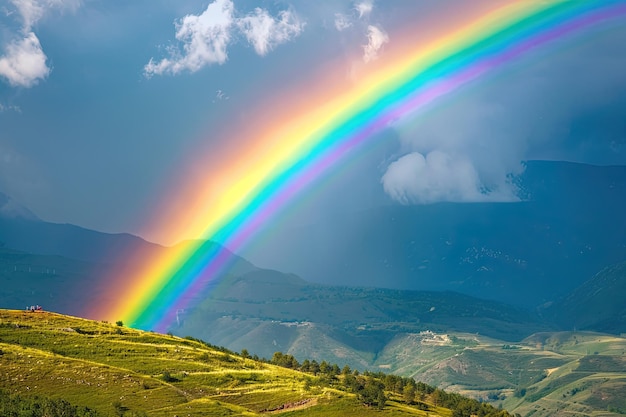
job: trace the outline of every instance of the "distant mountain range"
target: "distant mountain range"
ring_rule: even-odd
[[[498,300],[493,305],[511,304],[528,310],[540,306],[539,313],[559,326],[594,329],[613,332],[626,328],[615,316],[623,313],[613,309],[603,321],[590,322],[586,314],[579,314],[581,303],[605,307],[606,296],[591,298],[589,294],[605,294],[583,287],[578,292],[574,291],[602,268],[626,260],[626,173],[626,167],[601,167],[569,163],[533,161],[528,163],[524,175],[518,179],[519,186],[528,201],[516,203],[468,204],[440,204],[405,207],[401,206],[383,207],[328,220],[325,224],[302,225],[298,230],[277,230],[263,246],[277,269],[295,272],[306,279],[301,285],[314,292],[315,282],[353,287],[380,287],[426,291],[450,291],[484,299]],[[128,254],[152,256],[164,255],[170,249],[129,234],[106,234],[67,224],[55,224],[42,221],[29,210],[14,203],[6,196],[0,193],[0,246],[22,252],[41,268],[51,263],[51,255],[66,258],[66,265],[80,264],[80,268],[71,268],[76,283],[84,273],[85,279],[93,283],[112,265],[128,261]],[[253,280],[246,284],[247,291],[263,291],[260,276],[283,280],[290,275],[260,269],[235,254],[235,267],[226,281],[241,284],[243,277]],[[617,281],[596,280],[594,285],[608,290],[622,282],[623,270],[618,268]],[[385,292],[388,299],[416,293]],[[343,297],[350,297],[350,291],[335,289]],[[282,283],[280,294],[293,286]],[[3,253],[4,258],[18,255],[10,252]],[[620,286],[612,292],[622,294]],[[293,320],[307,319],[298,315]]]
[[[539,406],[538,398],[557,398],[574,411],[577,404],[559,396],[582,402],[579,392],[596,380],[579,380],[569,389],[567,372],[594,361],[584,355],[620,355],[625,345],[622,338],[558,332],[580,330],[615,334],[626,333],[626,312],[622,298],[626,291],[626,171],[624,167],[594,167],[562,163],[530,162],[519,187],[530,197],[527,202],[506,204],[443,204],[415,207],[384,207],[290,231],[280,230],[265,245],[279,245],[276,263],[288,270],[302,270],[307,281],[295,274],[260,268],[233,253],[233,268],[197,295],[197,306],[184,312],[170,330],[180,336],[190,335],[238,351],[242,349],[270,358],[276,350],[303,358],[331,361],[358,369],[380,369],[411,376],[495,402],[503,400],[507,408],[526,407],[528,411]],[[66,314],[84,315],[113,269],[129,261],[126,255],[165,256],[170,249],[129,234],[106,234],[67,224],[51,224],[38,218],[28,210],[0,194],[0,307],[21,309],[35,303]],[[541,366],[531,367],[537,357],[559,370],[551,378]],[[541,352],[547,346],[564,357],[557,360]],[[526,367],[535,381],[522,381]],[[516,393],[519,388],[529,391],[529,397]],[[506,365],[519,360],[519,369]],[[612,381],[601,389],[615,389]],[[606,342],[606,353],[596,346]]]
[[[309,281],[319,283],[421,290],[450,290],[530,308],[554,301],[566,295],[603,267],[626,260],[626,166],[602,167],[562,162],[528,161],[525,172],[517,181],[525,201],[518,203],[435,204],[422,206],[388,206],[327,218],[318,222],[290,228],[277,226],[265,235],[263,243],[242,254],[255,263],[294,273]]]

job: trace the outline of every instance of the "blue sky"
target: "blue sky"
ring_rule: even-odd
[[[210,152],[218,139],[210,134],[245,119],[247,112],[258,111],[265,99],[305,79],[312,70],[331,60],[345,60],[346,83],[356,59],[361,66],[385,60],[385,48],[398,41],[396,29],[440,18],[460,3],[456,0],[415,2],[395,1],[282,1],[48,0],[1,0],[0,9],[0,190],[48,221],[72,223],[102,231],[138,233],[149,239],[159,239],[144,228],[143,219],[159,203],[189,154],[199,149]],[[626,22],[621,21],[580,41],[575,40],[557,56],[537,56],[505,69],[501,81],[486,85],[418,121],[406,120],[385,133],[388,143],[338,175],[327,188],[296,217],[300,219],[329,210],[351,210],[370,205],[445,201],[464,185],[455,180],[469,173],[477,175],[482,183],[501,185],[508,172],[519,172],[521,160],[540,158],[599,164],[626,164]],[[436,182],[417,183],[403,169],[415,153],[448,156]],[[397,198],[396,190],[411,191],[409,202]]]

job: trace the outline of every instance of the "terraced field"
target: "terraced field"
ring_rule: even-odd
[[[0,310],[0,397],[19,396],[23,398],[39,397],[66,401],[76,406],[87,407],[102,416],[231,416],[235,415],[248,416],[270,413],[281,413],[285,415],[356,416],[384,414],[394,416],[452,416],[452,410],[436,406],[429,394],[413,405],[408,405],[397,395],[390,393],[384,407],[367,406],[353,393],[338,384],[333,385],[314,375],[246,358],[225,349],[213,347],[201,341],[145,332],[103,322],[97,322],[50,313]]]

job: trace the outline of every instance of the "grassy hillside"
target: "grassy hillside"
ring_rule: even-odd
[[[523,416],[615,416],[626,413],[626,338],[612,335],[586,332],[561,332],[539,333],[520,342],[513,344],[473,334],[441,334],[429,333],[398,335],[376,359],[376,365],[385,370],[403,375],[410,375],[421,381],[501,406]]]
[[[378,415],[403,416],[438,416],[469,415],[478,405],[436,390],[423,390],[421,396],[410,405],[392,390],[383,391],[388,399],[381,409],[367,399],[367,390],[374,386],[383,387],[382,376],[363,376],[350,373],[335,377],[306,373],[250,359],[196,340],[133,330],[120,326],[43,312],[28,312],[0,309],[0,406],[7,416],[13,403],[41,409],[42,404],[68,404],[81,410],[89,409],[89,416],[252,416],[267,413],[280,413],[285,415],[356,416]],[[348,380],[355,386],[364,381],[363,391],[345,387]],[[508,415],[504,412],[492,409],[492,415]],[[454,403],[457,411],[441,406]]]

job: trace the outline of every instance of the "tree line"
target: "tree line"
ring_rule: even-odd
[[[514,417],[505,410],[495,408],[491,404],[468,398],[456,393],[450,393],[411,378],[380,372],[374,372],[366,371],[361,373],[357,370],[353,370],[346,364],[342,369],[336,364],[331,364],[327,362],[306,359],[301,363],[292,355],[275,352],[271,360],[261,360],[276,365],[310,374],[316,377],[315,384],[323,386],[337,386],[355,394],[362,403],[368,406],[374,406],[383,409],[390,398],[416,406],[423,410],[430,410],[432,406],[446,408],[452,410],[452,417]],[[250,358],[248,351],[244,348],[240,355],[246,358]],[[307,382],[309,387],[313,382]]]

